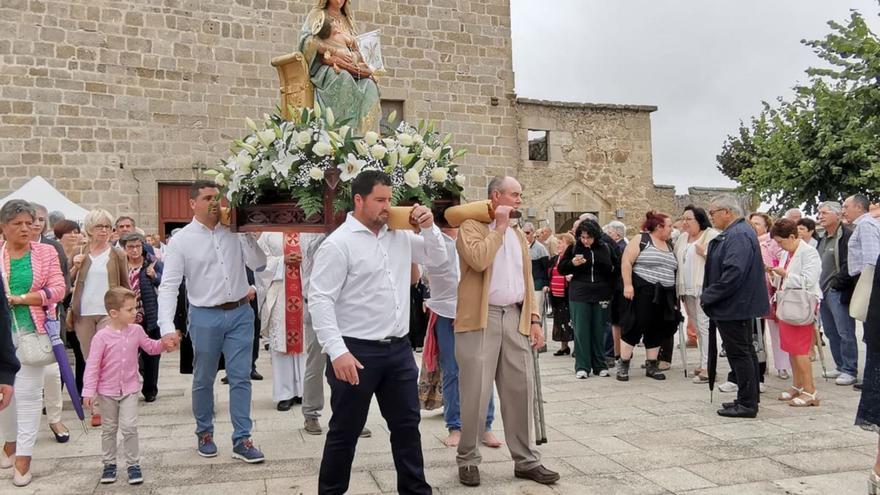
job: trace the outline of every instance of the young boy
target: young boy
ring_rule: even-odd
[[[104,300],[110,319],[109,325],[99,330],[93,338],[84,376],[83,404],[90,409],[99,404],[102,417],[102,445],[104,466],[100,483],[114,483],[117,477],[116,455],[117,451],[117,431],[121,430],[123,437],[123,451],[130,485],[143,483],[143,477],[139,464],[139,450],[137,428],[138,393],[141,388],[138,367],[138,349],[142,348],[149,355],[159,355],[164,349],[161,341],[148,338],[143,328],[134,323],[137,314],[136,295],[130,290],[120,287],[110,289],[105,295]]]

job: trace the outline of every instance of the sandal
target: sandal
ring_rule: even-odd
[[[801,407],[820,406],[820,400],[818,397],[818,390],[811,394],[804,391],[799,395],[801,396],[796,397],[789,402],[789,406],[794,407]],[[808,397],[810,399],[804,399],[804,396]]]
[[[782,401],[788,401],[792,400],[797,397],[804,392],[805,389],[792,386],[790,390],[796,391],[793,393],[786,391],[782,392],[777,398],[777,400]]]

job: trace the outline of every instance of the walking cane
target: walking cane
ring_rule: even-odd
[[[814,341],[818,358],[823,371],[823,376],[827,383],[827,370],[826,368],[824,352],[822,348],[823,343],[820,331],[820,325],[815,324],[813,325],[814,333]]]
[[[687,348],[685,335],[687,331],[683,321],[679,321],[678,328],[679,339],[680,349],[680,354],[685,378],[689,377],[688,376],[687,361]]]
[[[536,445],[540,445],[547,442],[542,390],[538,351],[532,347],[531,351],[533,359],[533,364],[535,376],[534,382],[535,386],[534,397],[534,417],[535,427]]]

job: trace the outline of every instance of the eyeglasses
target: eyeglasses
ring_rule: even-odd
[[[717,212],[724,210],[727,210],[727,208],[719,208],[715,209],[710,209],[709,212],[708,212],[710,216],[714,216]]]
[[[130,243],[125,245],[125,249],[130,249],[134,250],[135,249],[140,250],[144,247],[143,246],[142,244],[136,244]]]
[[[100,225],[96,225],[92,228],[96,229],[109,230],[112,228],[110,225],[104,224],[98,224]]]

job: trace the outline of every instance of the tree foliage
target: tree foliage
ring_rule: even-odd
[[[807,69],[808,84],[794,87],[795,95],[789,100],[779,98],[773,106],[765,102],[761,113],[751,119],[748,125],[741,123],[737,134],[728,136],[717,159],[719,171],[740,183],[743,190],[757,194],[762,201],[774,204],[776,210],[803,205],[809,210],[814,210],[820,201],[839,200],[859,191],[875,199],[880,193],[880,38],[870,30],[861,12],[853,11],[846,25],[832,21],[828,23],[832,31],[822,40],[804,41],[828,67]]]

